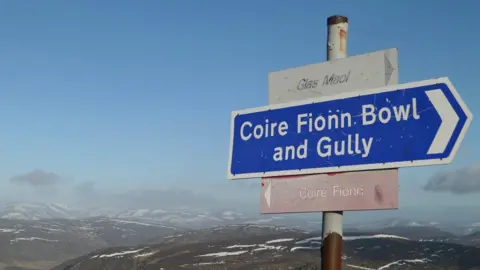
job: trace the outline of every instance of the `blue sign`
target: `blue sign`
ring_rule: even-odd
[[[428,165],[445,164],[451,162],[472,120],[472,115],[447,77],[437,79],[399,85],[336,96],[232,112],[230,157],[228,172],[228,179],[252,178],[259,177],[381,169]]]

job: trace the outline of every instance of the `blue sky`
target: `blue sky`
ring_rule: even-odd
[[[94,181],[99,189],[120,190],[143,187],[162,188],[178,187],[212,192],[219,196],[248,200],[258,200],[258,192],[253,189],[237,189],[238,184],[226,181],[230,111],[267,105],[267,72],[325,61],[326,17],[335,14],[347,15],[350,19],[348,53],[354,55],[395,47],[399,48],[400,83],[449,76],[475,116],[480,108],[473,102],[480,99],[476,78],[480,59],[476,49],[475,20],[479,3],[472,1],[468,5],[442,0],[406,1],[297,1],[275,0],[253,1],[166,1],[5,1],[0,4],[0,164],[0,188],[7,198],[17,188],[9,182],[10,177],[37,169],[54,172],[77,182]],[[479,162],[478,126],[475,119],[453,165],[401,170],[401,205],[474,204],[476,195],[458,195],[427,193],[420,189],[437,170],[460,167]]]

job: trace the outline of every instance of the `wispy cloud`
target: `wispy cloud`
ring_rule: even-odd
[[[450,192],[456,194],[465,194],[476,193],[480,192],[480,164],[474,164],[469,166],[459,169],[452,171],[448,171],[440,172],[431,177],[428,182],[424,187],[424,190],[428,191],[437,192]]]
[[[96,206],[122,208],[128,209],[133,208],[160,208],[178,207],[182,206],[187,207],[222,208],[229,204],[234,204],[237,202],[229,196],[234,192],[237,196],[240,191],[249,193],[253,190],[260,190],[260,181],[231,181],[229,182],[225,180],[225,184],[228,188],[221,188],[215,187],[205,192],[191,187],[183,188],[163,188],[160,186],[143,186],[136,188],[131,188],[125,189],[106,186],[102,186],[100,182],[84,180],[77,181],[68,179],[57,173],[39,169],[16,175],[10,178],[11,183],[23,187],[16,191],[16,197],[21,197],[28,198],[29,201],[48,202],[60,202],[68,204],[80,204],[86,206]]]
[[[44,186],[51,186],[57,184],[60,180],[60,176],[55,173],[51,172],[48,172],[41,170],[38,169],[33,171],[23,174],[11,177],[10,180],[13,183],[30,185],[35,187]]]

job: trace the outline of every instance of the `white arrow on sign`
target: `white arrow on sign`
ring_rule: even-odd
[[[264,197],[266,201],[269,208],[270,208],[271,202],[271,181],[268,180],[268,185],[264,194]]]
[[[388,57],[388,51],[386,51],[384,56],[385,66],[385,85],[389,85],[389,82],[392,76],[395,69],[391,63]]]
[[[436,110],[440,117],[442,122],[428,150],[427,154],[439,154],[444,152],[459,121],[459,117],[442,91],[439,89],[437,90],[426,91],[426,94]]]
[[[373,52],[365,54],[353,56],[333,61],[329,61],[293,68],[270,72],[268,76],[268,96],[269,104],[276,104],[312,98],[318,98],[319,96],[329,96],[366,89],[370,89],[380,87],[387,85],[394,85],[398,83],[398,49],[392,47],[391,49]]]
[[[272,105],[232,112],[230,138],[229,165],[227,175],[230,180],[236,179],[262,177],[291,176],[296,175],[384,169],[447,164],[452,162],[472,121],[473,116],[455,88],[448,78],[441,78],[384,87],[317,98]],[[380,130],[375,127],[367,128],[375,133],[378,138],[384,137],[389,140],[392,151],[388,152],[386,143],[378,145],[375,151],[385,150],[385,154],[375,158],[371,155],[361,159],[356,156],[352,155],[345,159],[332,155],[332,162],[323,162],[321,155],[314,155],[292,167],[290,163],[282,163],[274,166],[274,159],[263,163],[257,170],[256,163],[265,158],[259,154],[267,150],[270,144],[260,144],[251,146],[239,140],[234,140],[239,132],[236,124],[238,121],[261,121],[267,116],[274,118],[282,114],[281,109],[290,108],[305,108],[312,105],[311,110],[321,112],[324,102],[331,102],[340,107],[347,99],[351,100],[353,107],[364,106],[366,101],[373,103],[377,95],[381,94],[390,99],[395,99],[398,105],[403,104],[404,91],[411,93],[413,102],[413,97],[422,99],[422,107],[426,105],[430,113],[425,113],[419,122],[408,126],[408,131],[401,126],[393,124],[391,130]],[[424,133],[404,139],[404,133],[414,134],[417,126],[422,128],[421,133],[425,127]],[[415,144],[423,145],[422,152],[404,151],[410,147],[415,147]],[[296,143],[299,137],[291,136],[282,143],[290,145]],[[301,139],[310,139],[317,140],[316,134],[306,132]],[[234,149],[244,147],[248,149],[240,155],[234,155]],[[340,139],[343,134],[337,133],[335,137]],[[355,98],[360,96],[365,97],[365,101]],[[418,114],[410,120],[419,120]],[[276,202],[272,202],[270,208],[275,207]],[[238,115],[246,116],[239,120]],[[264,194],[259,194],[263,200]],[[276,192],[273,186],[272,193]],[[314,145],[311,149],[315,150]]]

